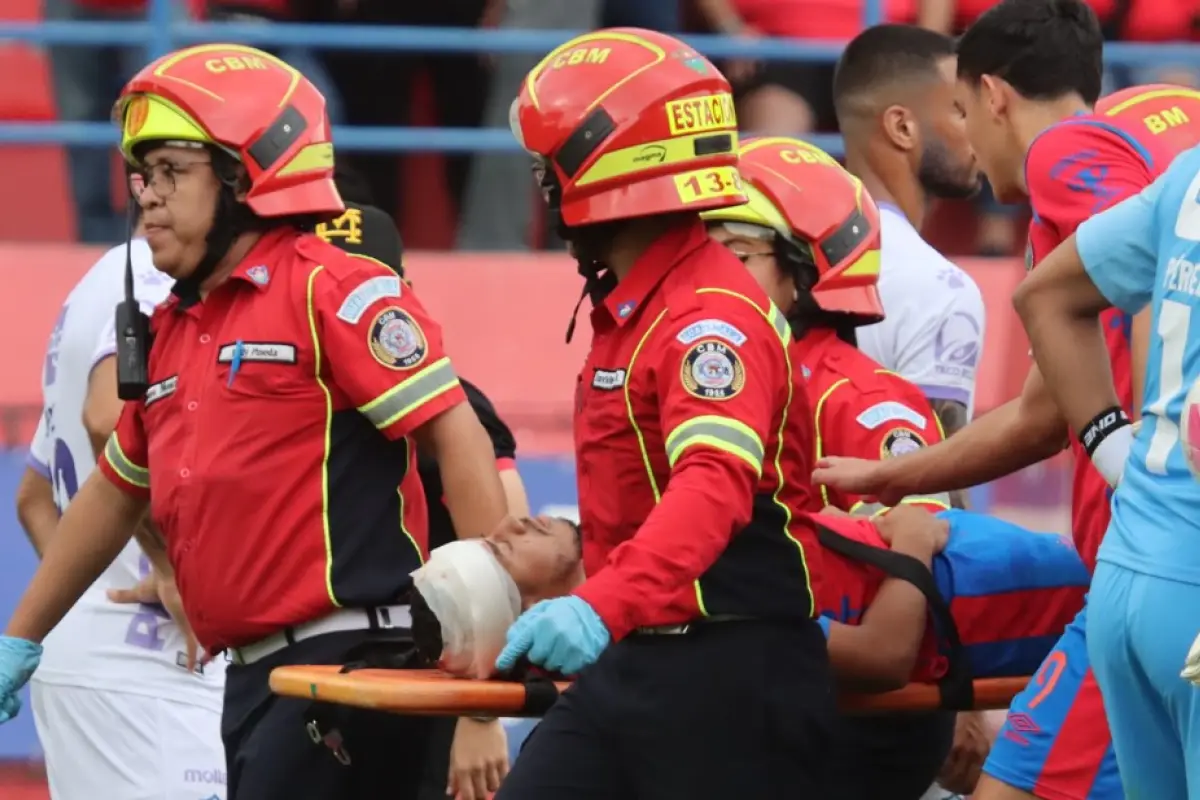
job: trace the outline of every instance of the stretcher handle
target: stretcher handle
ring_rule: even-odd
[[[453,717],[474,715],[517,716],[540,716],[570,684],[538,678],[522,682],[457,680],[435,670],[404,670],[366,669],[342,674],[337,666],[291,666],[274,669],[270,677],[271,688],[276,694],[325,703],[372,709],[404,715]],[[845,713],[861,715],[929,711],[944,708],[940,687],[930,684],[910,684],[902,689],[879,694],[842,694],[838,700]],[[1005,709],[1013,697],[1029,682],[1027,677],[977,679],[973,683],[974,709]]]

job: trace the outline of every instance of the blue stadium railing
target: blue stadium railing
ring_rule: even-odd
[[[544,54],[579,32],[341,25],[269,24],[199,24],[175,21],[172,11],[173,0],[150,0],[146,22],[57,22],[0,24],[0,43],[18,41],[37,45],[66,44],[76,45],[146,47],[148,60],[184,45],[213,42],[234,42],[269,47],[310,47],[316,50],[368,50],[402,52],[507,53]],[[335,144],[340,150],[415,152],[517,152],[518,146],[507,129],[393,128],[343,126],[335,128]],[[711,58],[749,57],[758,60],[829,63],[838,57],[841,43],[776,39],[749,41],[717,36],[691,35],[684,39]],[[117,130],[108,123],[0,123],[0,145],[49,143],[98,147],[113,146]],[[1192,44],[1146,45],[1119,43],[1106,47],[1105,56],[1108,65],[1200,64],[1200,48]],[[880,21],[883,0],[865,0],[864,26]],[[813,136],[810,141],[834,154],[841,154],[840,136]]]

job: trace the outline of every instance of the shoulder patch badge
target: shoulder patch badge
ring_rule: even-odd
[[[716,339],[709,338],[699,341],[685,354],[681,367],[681,380],[686,390],[695,397],[708,400],[727,400],[739,394],[745,383],[744,367],[736,353],[729,345]]]
[[[368,335],[368,344],[372,354],[378,362],[392,369],[403,370],[411,369],[421,363],[427,355],[428,349],[427,340],[419,325],[402,309],[395,307],[388,307],[374,317]]]
[[[856,421],[866,429],[872,430],[887,422],[896,421],[904,421],[922,430],[926,428],[927,422],[926,417],[910,407],[902,403],[894,401],[884,401],[871,406],[856,417]]]
[[[340,319],[351,324],[357,324],[369,306],[377,300],[385,298],[398,298],[402,295],[401,282],[398,276],[392,275],[384,275],[370,278],[359,285],[344,300],[336,315]]]
[[[898,428],[888,433],[881,445],[880,458],[885,459],[899,456],[916,451],[926,446],[924,439],[914,430],[907,428]]]
[[[740,346],[746,342],[747,338],[738,328],[724,321],[715,319],[707,319],[692,323],[682,330],[676,337],[677,341],[685,345],[690,344],[703,337],[716,337],[725,339],[736,346]]]

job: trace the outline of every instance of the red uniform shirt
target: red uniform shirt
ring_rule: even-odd
[[[353,257],[311,235],[281,230],[264,235],[228,279],[202,300],[174,296],[155,310],[149,369],[151,385],[142,401],[126,403],[99,468],[120,489],[151,500],[151,517],[165,535],[182,599],[198,639],[210,650],[248,644],[287,627],[320,618],[339,606],[365,607],[398,602],[426,551],[427,513],[408,433],[466,398],[442,349],[440,330],[394,273],[378,263]]]
[[[765,618],[804,619],[815,613],[812,585],[821,570],[813,560],[813,528],[802,510],[813,508],[811,418],[798,371],[793,370],[787,352],[788,324],[736,257],[709,237],[698,219],[670,230],[648,249],[619,284],[592,312],[593,344],[578,382],[575,439],[584,562],[588,580],[575,591],[598,612],[616,640],[638,627],[685,623],[705,615],[738,614]]]
[[[917,387],[897,374],[886,370],[852,345],[840,339],[832,329],[816,329],[791,345],[793,362],[798,364],[805,379],[808,398],[813,410],[816,434],[815,457],[838,456],[876,460],[896,456],[943,440],[940,424],[927,399]],[[865,498],[822,486],[819,490],[822,503],[850,512],[862,506]],[[935,512],[949,507],[948,496],[911,497],[904,502],[925,506]]]
[[[1136,87],[1101,100],[1093,114],[1074,116],[1048,129],[1034,141],[1026,158],[1025,172],[1033,218],[1030,224],[1027,260],[1031,268],[1074,232],[1079,223],[1145,188],[1164,172],[1176,155],[1200,142],[1200,93],[1183,88],[1167,90]],[[1096,553],[1109,521],[1109,486],[1072,436],[1074,458],[1072,524],[1078,549],[1090,569],[1094,568]],[[1109,309],[1101,317],[1112,362],[1115,386],[1124,409],[1133,415],[1129,332],[1131,320],[1117,309]]]

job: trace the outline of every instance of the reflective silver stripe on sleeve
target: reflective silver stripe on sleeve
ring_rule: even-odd
[[[781,341],[786,346],[790,343],[792,336],[791,327],[784,313],[772,303],[770,307],[770,321]]]
[[[426,402],[444,393],[458,384],[458,379],[449,358],[443,358],[398,385],[369,403],[357,409],[378,429],[385,429]]]
[[[855,516],[860,516],[871,517],[890,509],[890,507],[877,503],[867,503],[863,502],[856,505],[851,508],[850,513]]]
[[[149,473],[148,469],[137,465],[125,456],[118,440],[115,432],[107,441],[104,454],[106,459],[117,474],[129,484],[142,488],[149,488]]]
[[[903,498],[899,504],[908,504],[929,503],[943,506],[948,509],[952,506],[949,493],[935,493],[931,494],[926,494],[910,496]]]
[[[673,465],[684,450],[694,444],[708,442],[715,445],[724,444],[752,462],[756,468],[760,470],[765,454],[764,447],[757,437],[737,429],[731,425],[713,421],[693,421],[679,426],[668,438],[666,445],[669,464]]]

